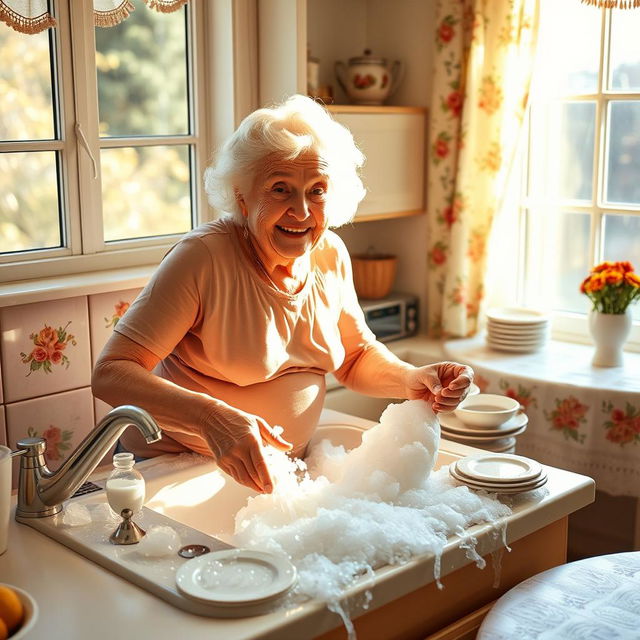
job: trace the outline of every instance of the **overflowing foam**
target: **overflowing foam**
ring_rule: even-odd
[[[399,565],[420,554],[431,553],[436,556],[436,579],[439,584],[439,561],[448,536],[459,534],[468,556],[481,565],[484,561],[475,551],[475,539],[465,535],[465,530],[473,524],[496,521],[510,514],[510,508],[491,496],[474,492],[463,486],[457,486],[445,468],[433,472],[440,436],[439,421],[423,401],[415,400],[388,406],[381,416],[380,423],[363,434],[362,445],[348,452],[325,439],[314,447],[306,461],[292,460],[283,453],[269,447],[267,460],[274,482],[274,493],[255,496],[237,513],[234,545],[268,550],[287,555],[298,569],[298,580],[294,595],[300,598],[319,598],[342,617],[349,630],[348,617],[339,604],[345,590],[360,579],[372,579],[374,569],[387,564]]]

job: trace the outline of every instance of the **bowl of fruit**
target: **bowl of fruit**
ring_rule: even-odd
[[[34,626],[38,617],[38,607],[36,602],[30,594],[18,587],[4,583],[0,583],[0,639],[19,640],[26,638]]]

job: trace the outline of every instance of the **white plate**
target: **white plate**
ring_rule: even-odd
[[[543,472],[533,480],[522,482],[503,483],[497,482],[484,482],[473,479],[466,476],[459,471],[455,464],[449,466],[450,475],[461,481],[481,487],[489,487],[499,489],[511,489],[527,487],[537,485],[542,481],[546,481],[547,477],[546,472]]]
[[[544,346],[544,343],[539,344],[541,345],[528,346],[523,346],[519,345],[517,346],[511,345],[495,344],[489,341],[487,341],[490,348],[494,350],[501,351],[519,353],[531,353],[536,351],[540,349]]]
[[[457,481],[475,490],[483,490],[489,492],[503,494],[515,494],[533,490],[542,487],[547,481],[547,476],[544,475],[534,481],[526,483],[515,483],[511,485],[484,483],[474,482],[455,473],[450,466],[450,475]]]
[[[514,334],[503,334],[500,332],[495,332],[490,329],[487,334],[487,338],[492,340],[501,341],[535,342],[539,342],[548,339],[548,335],[544,333],[538,334],[526,334],[522,335]]]
[[[497,324],[490,322],[487,325],[487,331],[490,333],[497,333],[512,336],[540,336],[548,334],[548,327],[545,325],[529,327],[523,326],[513,326]]]
[[[445,428],[441,430],[442,437],[462,443],[473,443],[481,445],[488,445],[491,443],[516,437],[520,435],[526,430],[526,425],[517,431],[506,436],[503,435],[499,436],[493,436],[489,437],[461,434],[448,430]]]
[[[459,435],[478,437],[506,437],[512,435],[516,432],[521,433],[520,429],[528,424],[528,418],[525,413],[520,412],[515,415],[496,429],[474,428],[467,425],[463,422],[452,412],[438,414],[440,425],[449,431]]]
[[[548,321],[548,314],[540,311],[519,307],[506,307],[502,308],[490,309],[486,315],[491,320],[511,325],[516,324],[539,324]]]
[[[189,560],[179,568],[176,574],[176,583],[179,590],[188,597],[220,606],[232,606],[261,603],[280,596],[290,589],[296,581],[296,570],[286,557],[262,551],[242,549],[229,549],[209,553]]]
[[[471,442],[457,436],[443,432],[442,438],[450,441],[482,449],[488,452],[494,452],[515,453],[516,437],[494,440],[489,440],[481,442]]]
[[[458,461],[456,467],[459,472],[476,481],[496,483],[523,482],[532,480],[542,473],[542,466],[534,460],[522,456],[511,454],[487,453],[463,458]]]

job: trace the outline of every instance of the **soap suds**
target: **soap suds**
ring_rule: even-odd
[[[350,636],[355,637],[348,615],[340,601],[346,589],[381,566],[402,564],[418,554],[435,554],[435,579],[439,584],[440,558],[448,537],[455,533],[465,536],[464,531],[476,523],[494,522],[511,514],[511,509],[497,500],[495,495],[473,492],[451,480],[446,466],[434,472],[440,436],[439,423],[424,401],[415,400],[388,406],[381,416],[379,424],[364,433],[361,446],[348,452],[324,439],[311,451],[306,464],[271,448],[267,449],[268,464],[274,479],[274,493],[255,496],[236,516],[234,545],[280,553],[289,557],[298,570],[298,580],[294,594],[299,602],[309,597],[322,600],[343,619]],[[475,552],[475,539],[466,535],[461,544],[479,565],[485,561]],[[369,606],[370,594],[364,605]]]

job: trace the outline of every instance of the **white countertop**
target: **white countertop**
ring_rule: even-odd
[[[0,557],[0,580],[25,589],[36,599],[41,613],[29,640],[60,638],[74,640],[124,638],[153,638],[159,640],[183,637],[195,640],[216,637],[223,639],[261,637],[286,638],[295,636],[265,634],[263,616],[236,621],[226,621],[189,614],[170,605],[28,527],[11,520],[8,551]],[[548,467],[548,492],[545,497],[518,504],[509,520],[507,536],[510,543],[586,505],[593,499],[594,487],[591,478]],[[340,624],[335,614],[317,606],[311,608],[318,633]],[[370,425],[368,421],[325,409],[320,423],[337,422]],[[442,576],[470,562],[460,548],[443,562]],[[461,456],[478,451],[457,444],[443,441],[441,448]],[[414,580],[425,580],[424,569],[417,565],[407,567]],[[374,589],[373,607],[383,603],[384,596],[377,596]],[[404,567],[389,568],[385,577],[403,571]],[[481,528],[473,532],[480,537],[487,525],[476,525]],[[243,632],[229,634],[234,628]],[[407,586],[412,590],[421,585]]]

